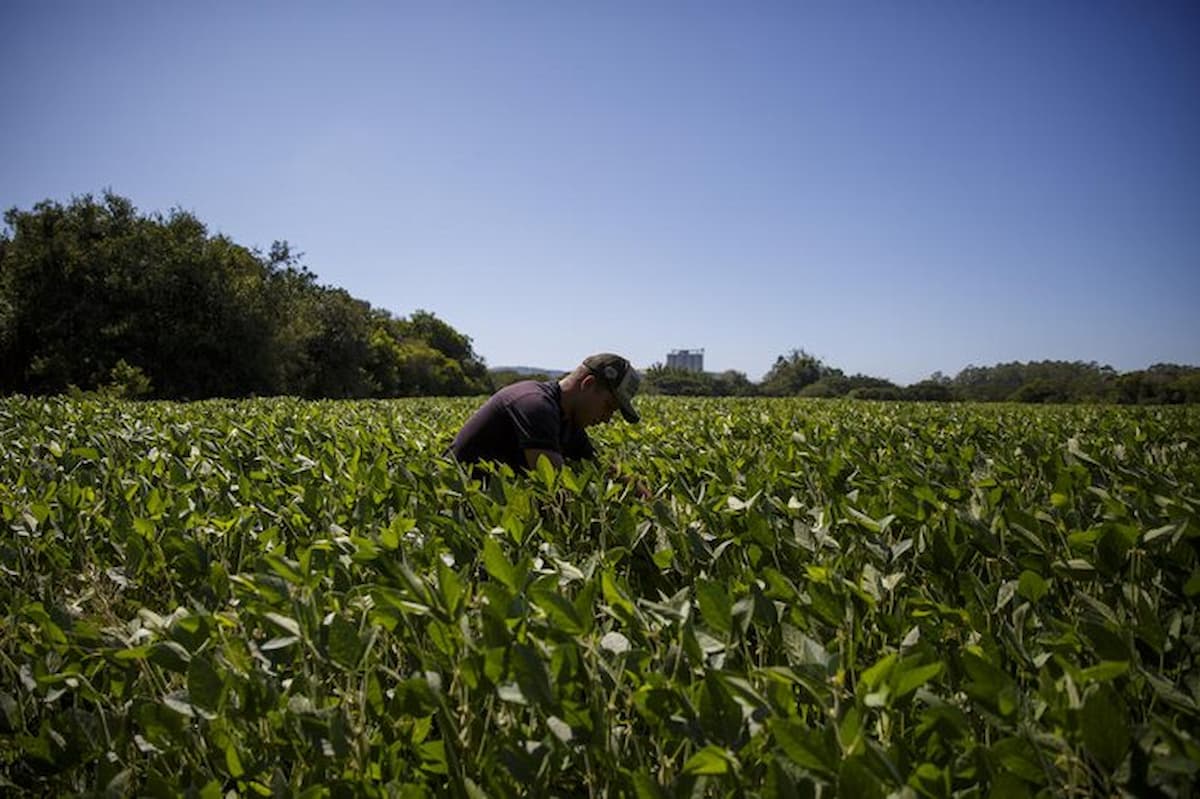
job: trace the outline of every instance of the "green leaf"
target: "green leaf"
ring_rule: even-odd
[[[191,655],[182,645],[174,641],[161,641],[152,645],[147,659],[154,664],[171,671],[186,675]]]
[[[571,468],[568,464],[564,464],[559,471],[559,478],[563,487],[568,490],[571,494],[577,496],[581,493],[582,487]]]
[[[463,598],[464,590],[457,573],[439,557],[437,563],[438,574],[437,587],[447,611],[453,615],[459,613],[459,601]]]
[[[548,621],[553,628],[569,635],[578,635],[586,632],[587,626],[574,607],[559,591],[556,577],[551,577],[537,581],[531,586],[529,594],[533,604],[546,613]]]
[[[917,498],[931,505],[937,506],[938,501],[937,495],[929,485],[925,484],[920,484],[913,487],[913,495]]]
[[[511,562],[506,558],[502,549],[498,542],[493,537],[486,537],[484,541],[483,552],[484,565],[489,575],[515,593],[519,592],[521,587],[516,570]]]
[[[331,620],[328,631],[328,652],[331,660],[347,669],[352,669],[356,668],[363,652],[363,647],[357,626],[345,619],[340,615],[334,615]]]
[[[843,755],[853,754],[861,750],[862,732],[862,715],[857,707],[851,706],[837,725],[838,739]]]
[[[657,782],[644,770],[639,769],[632,777],[636,799],[666,799],[667,796]]]
[[[160,702],[149,700],[137,700],[134,706],[133,715],[145,739],[162,750],[169,750],[177,746],[185,746],[186,742],[183,732],[183,716],[170,710]]]
[[[294,637],[301,637],[301,630],[299,624],[295,619],[272,612],[266,612],[264,617]]]
[[[421,766],[423,770],[435,774],[445,775],[449,773],[445,749],[445,742],[441,740],[431,740],[421,744],[419,748],[420,757],[422,762]]]
[[[886,786],[870,769],[864,756],[853,756],[841,761],[838,773],[838,795],[858,799],[883,799],[886,793]]]
[[[187,685],[189,701],[202,709],[214,712],[218,711],[224,683],[207,656],[193,656],[189,664],[187,672]]]
[[[622,619],[627,622],[635,618],[635,606],[618,584],[611,569],[605,569],[601,575],[601,583],[602,591],[605,601],[615,610]]]
[[[839,759],[829,744],[822,730],[808,728],[797,722],[787,719],[773,719],[770,728],[776,740],[787,756],[796,764],[817,774],[831,778],[836,776]]]
[[[527,644],[515,644],[512,651],[514,656],[512,665],[517,683],[526,699],[546,709],[553,708],[556,703],[545,661]]]
[[[691,776],[710,775],[718,775],[728,773],[731,769],[732,758],[723,748],[713,745],[709,745],[700,750],[687,760],[682,769],[682,774]]]
[[[1085,683],[1108,681],[1128,673],[1130,666],[1129,661],[1104,661],[1096,665],[1083,669],[1080,673],[1081,682]]]
[[[226,766],[231,776],[235,778],[240,778],[246,773],[236,747],[231,741],[225,748],[224,751]]]
[[[970,697],[1005,718],[1013,717],[1017,708],[1017,696],[1015,684],[1008,675],[981,655],[970,651],[964,651],[962,655],[962,664],[971,680],[963,687]]]
[[[1186,582],[1183,589],[1186,597],[1193,598],[1200,594],[1200,568],[1196,568],[1192,573]]]
[[[908,695],[941,673],[945,667],[941,661],[922,665],[916,662],[920,656],[912,658],[907,658],[896,665],[895,669],[890,678],[891,694],[891,700],[895,701]]]
[[[260,651],[271,651],[283,649],[299,642],[301,640],[296,636],[281,636],[270,639],[259,646]]]
[[[708,672],[701,687],[698,704],[700,726],[707,739],[720,742],[732,747],[738,744],[743,725],[743,715],[741,705],[736,701],[715,672]]]
[[[1044,578],[1032,571],[1026,570],[1021,573],[1018,583],[1017,590],[1019,595],[1031,602],[1036,602],[1042,598],[1047,593],[1048,585]]]
[[[273,554],[269,554],[264,557],[264,561],[271,570],[288,582],[297,585],[304,585],[305,579],[299,568],[299,564],[294,561]]]
[[[141,646],[123,649],[118,650],[112,653],[112,657],[118,661],[133,660],[142,660],[148,657],[152,649],[152,645],[147,644]]]
[[[424,581],[414,573],[406,562],[401,561],[395,564],[396,572],[400,579],[413,595],[426,610],[432,605],[432,599]]]
[[[35,623],[42,634],[48,641],[58,644],[67,644],[68,640],[63,630],[51,617],[41,602],[33,602],[25,605],[21,610],[22,616]]]
[[[890,675],[899,657],[896,653],[886,655],[861,674],[861,683],[871,690],[877,689]]]
[[[848,505],[846,509],[848,515],[861,526],[872,532],[879,533],[884,533],[895,519],[895,515],[889,514],[878,520],[874,519],[868,515]]]
[[[437,696],[428,680],[422,677],[413,677],[398,683],[395,687],[395,701],[398,708],[406,715],[417,718],[431,715],[438,710],[439,704]]]
[[[535,465],[535,472],[539,480],[546,490],[553,490],[557,479],[557,471],[551,463],[546,455],[540,454]]]
[[[732,631],[732,603],[723,586],[713,581],[701,580],[696,585],[696,596],[700,611],[704,619],[712,629],[727,635]]]
[[[792,625],[783,622],[781,626],[781,634],[784,651],[788,664],[794,667],[813,667],[820,672],[827,672],[832,658],[823,645]]]
[[[998,771],[1012,773],[1033,784],[1044,782],[1045,776],[1036,751],[1026,740],[1016,737],[1008,737],[997,742],[990,748],[989,753],[999,766]]]
[[[1107,769],[1115,769],[1119,766],[1130,746],[1132,738],[1124,703],[1109,682],[1102,683],[1087,696],[1079,713],[1079,723],[1085,747]]]

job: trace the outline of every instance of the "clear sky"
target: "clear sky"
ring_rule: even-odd
[[[758,380],[779,354],[802,347],[833,366],[908,383],[941,371],[1014,360],[1094,360],[1127,371],[1163,361],[1200,364],[1200,4],[1193,2],[703,2],[183,2],[0,0],[0,203],[5,209],[112,189],[146,212],[183,208],[240,244],[264,248],[286,238],[320,280],[400,315],[427,308],[469,336],[489,364],[569,368],[591,351],[615,350],[646,367],[674,348],[704,348],[709,370],[739,369]]]

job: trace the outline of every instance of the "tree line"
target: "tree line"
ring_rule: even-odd
[[[646,390],[650,393],[695,396],[793,396],[902,401],[954,401],[1055,403],[1179,404],[1200,402],[1200,367],[1159,363],[1147,369],[1123,373],[1094,362],[1064,361],[1014,362],[985,367],[970,365],[951,378],[939,372],[906,387],[881,378],[860,374],[848,375],[800,348],[777,358],[771,369],[758,384],[749,380],[745,374],[734,370],[718,373],[691,372],[656,364],[645,371]]]
[[[107,191],[99,202],[88,195],[64,205],[46,200],[29,211],[8,210],[0,237],[0,393],[48,394],[75,390],[104,392],[123,396],[186,399],[279,395],[333,398],[479,394],[492,388],[485,362],[473,351],[471,339],[425,310],[400,318],[336,288],[320,284],[285,242],[277,242],[265,253],[239,245],[222,235],[213,235],[191,214],[177,209],[167,214],[140,214],[129,200]]]
[[[26,211],[9,209],[0,236],[0,393],[49,394],[80,390],[120,396],[183,399],[277,395],[336,398],[482,394],[526,376],[489,371],[468,337],[426,310],[399,318],[336,287],[321,285],[285,241],[275,242],[266,254],[213,234],[189,212],[141,214],[128,199],[107,191],[99,201],[87,194],[64,205],[47,200]],[[1200,368],[1165,363],[1125,374],[1095,363],[1052,361],[967,367],[951,378],[938,373],[909,387],[861,374],[848,375],[800,348],[780,357],[757,384],[741,372],[699,373],[655,365],[644,371],[646,393],[698,396],[792,396],[931,401],[1098,402],[1135,404],[1200,402]]]

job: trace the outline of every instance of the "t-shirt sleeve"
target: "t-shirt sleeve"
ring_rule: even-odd
[[[539,397],[527,395],[505,404],[504,408],[511,420],[516,434],[517,444],[520,449],[545,449],[557,451],[561,448],[558,437],[560,423],[558,417],[558,409],[554,404]]]

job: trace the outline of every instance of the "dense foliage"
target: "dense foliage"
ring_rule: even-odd
[[[108,192],[101,203],[84,196],[65,206],[45,201],[30,211],[11,210],[4,216],[8,229],[0,238],[0,393],[58,393],[72,387],[130,396],[191,398],[289,394],[307,397],[362,397],[476,393],[490,389],[485,366],[472,350],[470,339],[426,311],[399,319],[339,289],[320,285],[283,242],[264,255],[212,234],[191,214],[176,210],[166,216],[139,214],[129,201]]]
[[[967,367],[948,382],[957,397],[973,401],[1062,402],[1117,402],[1123,404],[1175,404],[1200,402],[1200,368],[1171,364],[1157,364],[1145,370],[1119,373],[1110,367],[1093,363],[1045,361],[1041,362],[1000,364],[990,367]]]
[[[848,375],[803,350],[794,350],[786,356],[781,354],[760,383],[752,383],[740,372],[730,371],[717,374],[688,371],[657,364],[646,370],[647,389],[652,393],[676,396],[789,396],[906,401],[962,401],[987,402],[1163,404],[1200,403],[1200,368],[1171,364],[1156,364],[1148,369],[1124,373],[1093,363],[1054,361],[998,364],[990,367],[967,366],[952,379],[937,372],[927,379],[903,388],[885,379],[861,374]]]
[[[186,404],[0,399],[0,743],[0,789],[33,795],[512,796],[1190,796],[1200,767],[1200,637],[1195,598],[1200,591],[1200,412],[1193,408],[954,406],[770,399],[644,399],[641,426],[611,425],[597,432],[605,464],[473,480],[440,454],[477,399],[313,403],[290,399]],[[643,480],[655,493],[647,502],[608,469]]]
[[[732,370],[717,374],[683,369],[656,364],[643,371],[644,393],[674,396],[751,396],[759,393],[758,387],[749,381],[744,373]]]
[[[548,372],[520,371],[509,369],[493,369],[488,372],[493,386],[498,389],[516,382],[530,380],[544,382],[561,378],[566,373],[560,372]]]

